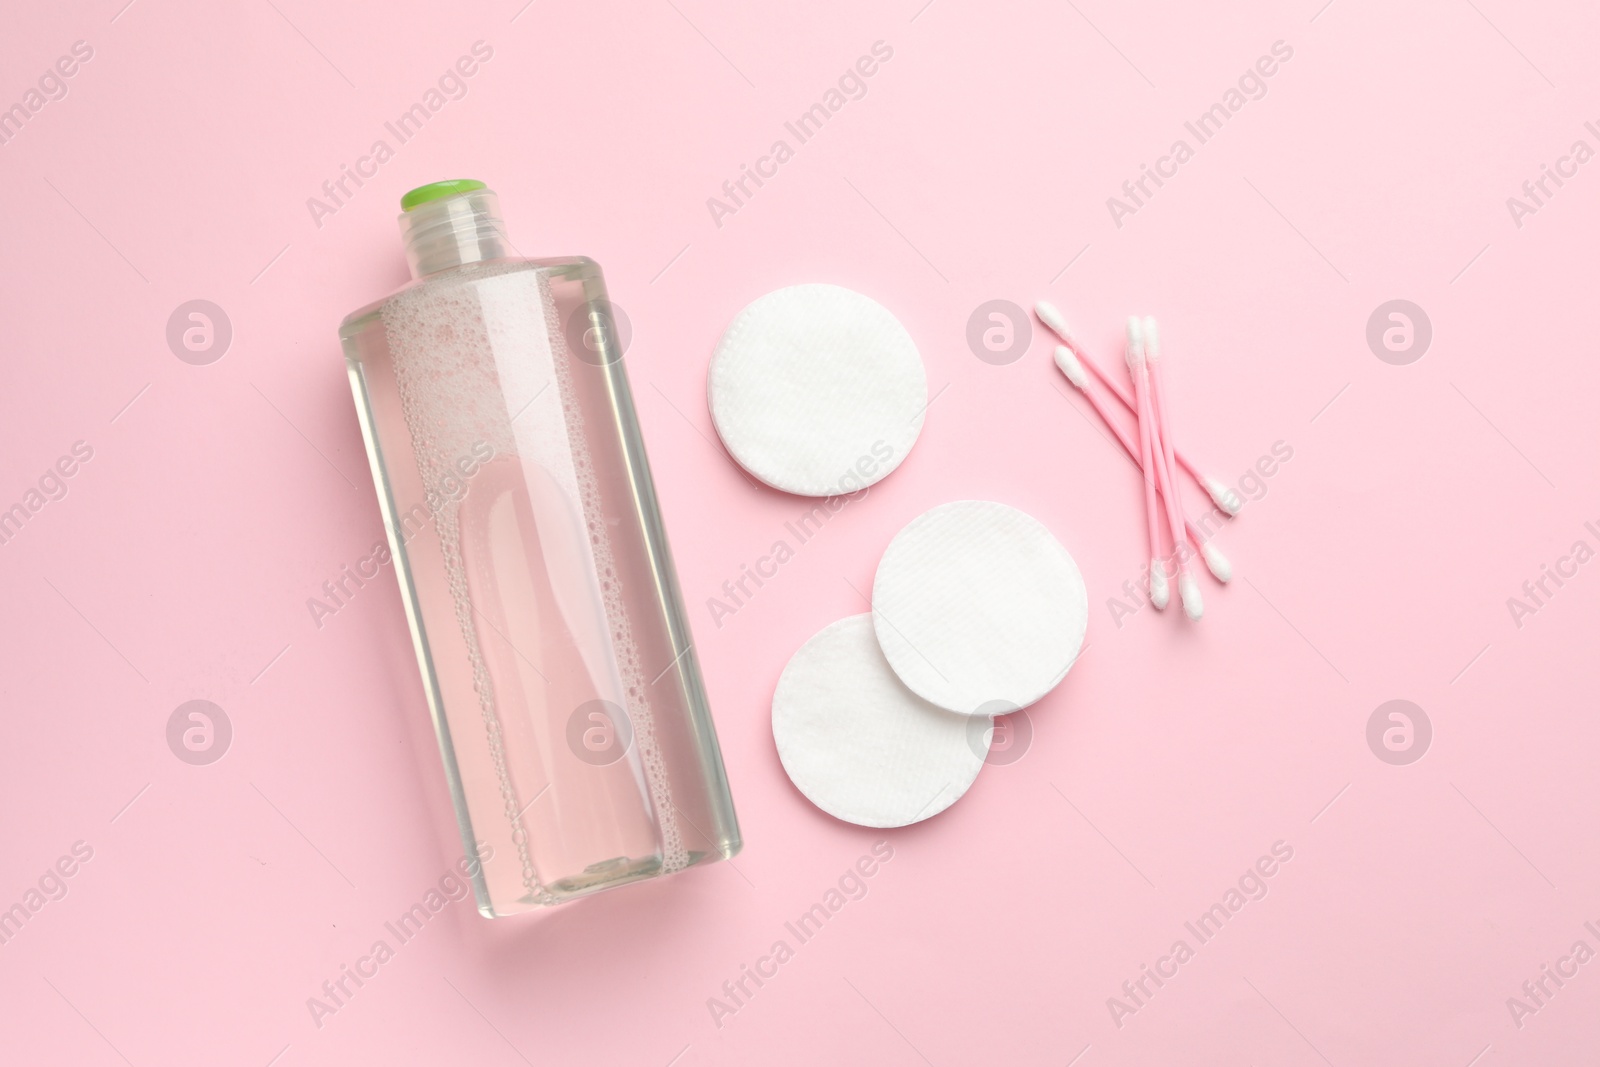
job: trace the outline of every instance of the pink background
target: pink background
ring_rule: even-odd
[[[1505,202],[1600,119],[1593,5],[1472,0],[1188,4],[893,2],[755,5],[708,0],[343,4],[285,0],[14,4],[0,39],[0,106],[9,106],[80,39],[94,55],[0,153],[5,384],[0,433],[0,508],[16,503],[79,440],[94,454],[0,552],[5,743],[0,749],[0,908],[18,901],[79,840],[94,854],[0,951],[0,1060],[28,1064],[669,1063],[1549,1065],[1586,1062],[1600,1044],[1600,962],[1589,962],[1519,1028],[1506,1002],[1600,923],[1594,705],[1600,564],[1589,563],[1519,628],[1505,602],[1600,524],[1593,305],[1600,163],[1592,161],[1518,228]],[[635,331],[628,360],[747,844],[737,860],[522,921],[489,922],[453,903],[319,1029],[305,1003],[446,872],[459,853],[396,589],[386,577],[317,629],[305,602],[382,534],[335,335],[340,317],[402,282],[396,199],[413,184],[457,175],[489,181],[524,252],[598,258]],[[1006,501],[1046,521],[1081,563],[1093,598],[1088,652],[1063,685],[1031,711],[1033,746],[931,822],[885,835],[837,823],[809,806],[784,778],[770,739],[769,698],[787,657],[825,623],[861,610],[879,552],[898,528],[931,505],[968,496]],[[919,342],[935,394],[922,438],[900,471],[843,510],[739,612],[716,627],[705,603],[807,505],[751,486],[716,444],[702,395],[710,348],[737,309],[771,288],[815,279],[857,288],[892,308]],[[1105,604],[1144,556],[1138,482],[1052,368],[1042,329],[1021,361],[998,367],[974,357],[964,331],[984,301],[1057,301],[1104,357],[1131,310],[1162,317],[1180,442],[1231,481],[1282,440],[1294,453],[1219,539],[1239,570],[1198,627],[1146,611],[1117,626]],[[1281,39],[1294,58],[1135,215],[1114,226],[1105,203]],[[894,58],[735,215],[715,226],[705,203],[881,39]],[[479,39],[494,57],[320,229],[305,205]],[[895,858],[720,1029],[706,1006],[883,837]],[[1120,1028],[1106,1005],[1279,840],[1294,858]],[[1368,315],[1395,297],[1426,309],[1433,345],[1409,367],[1381,363],[1364,340]],[[167,748],[167,717],[191,698],[217,702],[235,733],[221,761],[191,767]],[[223,359],[194,367],[167,347],[168,315],[196,297],[222,306],[235,334]],[[1390,766],[1365,741],[1372,710],[1400,697],[1424,708],[1435,736],[1420,762]]]

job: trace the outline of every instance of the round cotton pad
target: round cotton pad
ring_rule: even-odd
[[[872,596],[874,626],[882,651],[901,680],[916,694],[941,707],[966,714],[986,713],[1000,702],[1021,708],[1033,703],[1060,683],[1078,653],[1086,630],[1088,603],[1084,580],[1071,556],[1041,522],[1014,508],[994,502],[960,501],[939,506],[914,519],[896,535],[882,557],[875,578]]]
[[[906,330],[886,308],[858,293],[830,284],[806,284],[769,292],[743,309],[724,333],[713,356],[708,376],[708,400],[714,426],[734,459],[755,477],[776,488],[799,495],[829,496],[852,492],[879,481],[900,464],[920,433],[927,400],[926,376],[917,348]]]
[[[780,676],[773,703],[773,732],[780,760],[795,786],[816,806],[840,820],[867,827],[897,827],[924,820],[950,806],[967,790],[983,764],[993,731],[973,732],[970,717],[942,710],[912,694],[892,671],[879,648],[869,614],[844,618],[822,629],[795,653]]]

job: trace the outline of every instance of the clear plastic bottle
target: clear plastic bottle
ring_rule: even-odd
[[[346,317],[339,334],[464,847],[485,857],[473,888],[484,915],[509,915],[736,854],[742,843],[635,416],[612,313],[598,265],[585,258],[529,260],[511,256],[494,195],[479,181],[427,185],[403,197],[400,224],[414,280],[395,293]]]

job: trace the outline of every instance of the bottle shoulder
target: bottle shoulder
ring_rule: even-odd
[[[444,288],[472,285],[493,277],[522,272],[543,272],[558,280],[584,280],[601,277],[601,268],[597,262],[587,256],[565,256],[532,259],[510,258],[472,263],[411,280],[387,295],[351,312],[342,320],[339,330],[340,339],[347,341],[363,331],[379,316],[385,306],[406,293],[425,287]]]

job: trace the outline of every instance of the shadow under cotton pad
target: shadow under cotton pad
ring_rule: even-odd
[[[707,379],[708,401],[714,425],[732,457],[753,476],[778,489],[804,496],[832,496],[853,492],[881,480],[901,463],[920,433],[927,404],[926,374],[914,341],[890,311],[864,295],[830,284],[805,284],[769,292],[744,308],[725,331],[713,355]]]
[[[1007,713],[1036,702],[1061,681],[1079,653],[1087,626],[1088,602],[1084,581],[1073,558],[1042,523],[1014,507],[987,501],[957,501],[932,508],[907,524],[885,550],[874,579],[872,602],[875,630],[884,655],[900,679],[916,694],[950,711],[990,716]]]
[[[784,769],[799,790],[821,810],[847,823],[876,828],[898,827],[921,821],[947,808],[964,794],[982,767],[993,734],[990,720],[951,713],[922,700],[904,686],[885,660],[873,632],[871,615],[863,614],[836,621],[815,634],[789,661],[778,682],[772,708],[774,740]]]

